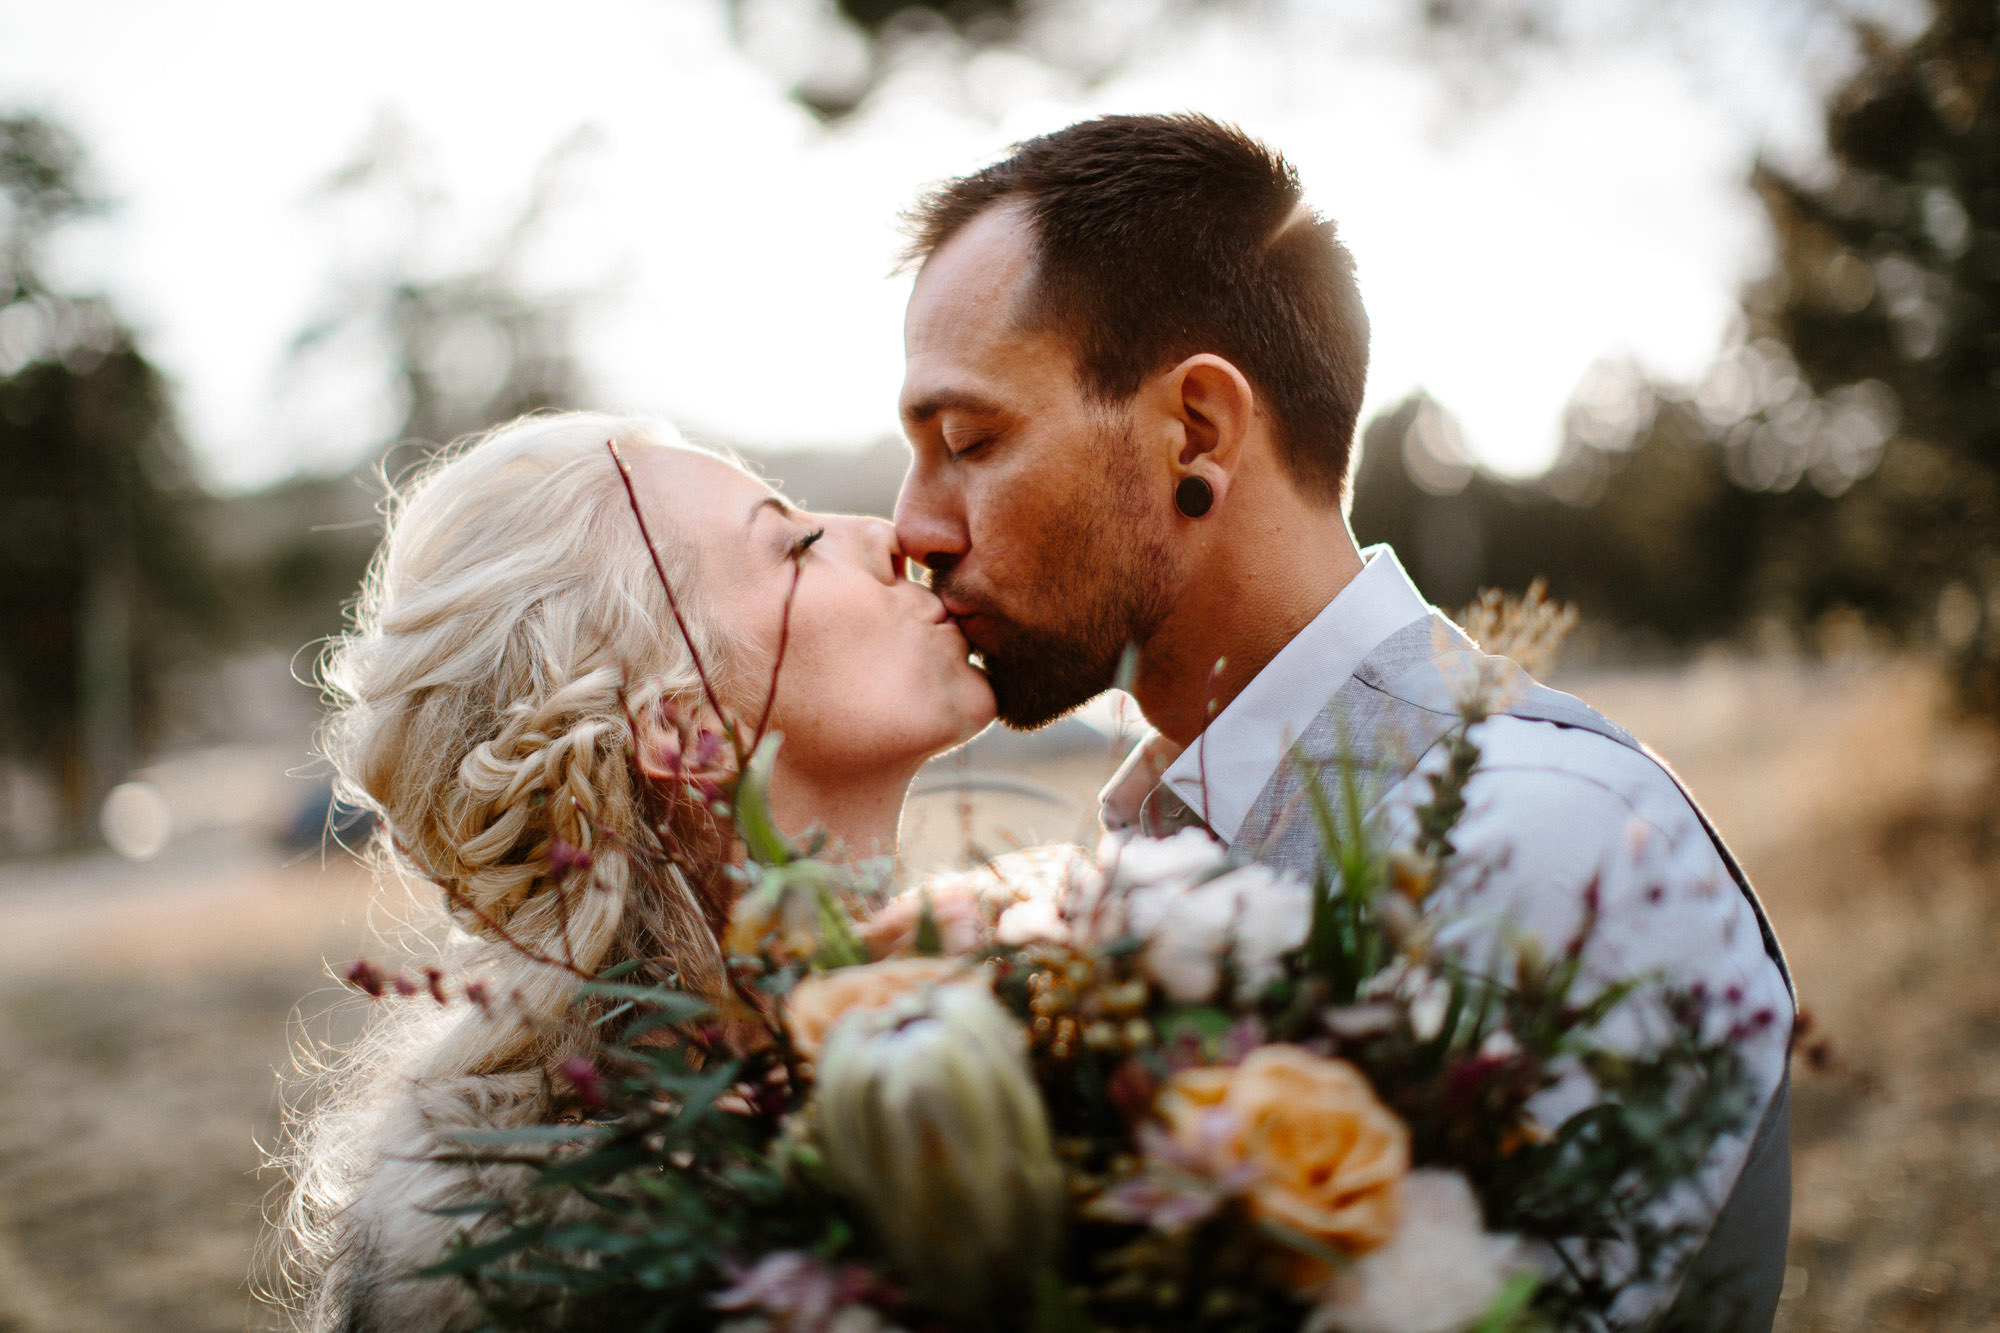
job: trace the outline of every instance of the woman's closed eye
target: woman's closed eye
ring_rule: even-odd
[[[813,545],[825,536],[826,529],[820,528],[803,534],[788,546],[787,558],[796,561],[804,558]]]

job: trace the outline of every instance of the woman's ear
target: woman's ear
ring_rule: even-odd
[[[644,777],[658,783],[683,783],[712,777],[719,773],[728,749],[719,723],[704,705],[691,716],[671,699],[662,699],[647,707],[636,709],[631,716],[635,746],[634,763]]]
[[[1255,394],[1246,377],[1230,361],[1207,352],[1186,358],[1160,379],[1161,403],[1174,428],[1175,453],[1171,463],[1176,485],[1192,476],[1207,484],[1213,502],[1220,502],[1243,457],[1245,440],[1253,426],[1256,410]]]

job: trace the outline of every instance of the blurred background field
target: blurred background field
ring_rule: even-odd
[[[1389,541],[1440,606],[1542,577],[1585,616],[1561,679],[1679,764],[1764,888],[1817,1024],[1797,1091],[1798,1198],[1784,1329],[2000,1328],[2000,873],[1995,718],[2000,715],[2000,16],[1988,0],[1365,0],[590,0],[557,17],[534,5],[358,2],[334,21],[223,0],[174,6],[0,0],[0,1022],[0,1329],[228,1329],[272,1322],[248,1297],[288,1042],[353,1023],[325,969],[367,946],[371,886],[324,830],[344,818],[311,755],[312,667],[377,541],[382,484],[452,438],[532,408],[654,409],[744,453],[813,507],[888,513],[905,464],[892,413],[901,361],[893,215],[925,181],[972,167],[1016,139],[1101,111],[1195,108],[1238,121],[1288,152],[1356,252],[1376,346],[1352,516],[1363,541]],[[1101,708],[1030,738],[995,733],[938,767],[973,796],[919,787],[905,833],[910,863],[1091,832],[1091,797],[1113,763],[1117,717]]]
[[[1994,1327],[2000,1284],[1993,1237],[2000,1187],[2000,857],[1999,753],[1989,732],[1950,721],[1948,687],[1934,667],[1902,657],[1863,656],[1825,664],[1714,655],[1684,669],[1579,674],[1560,680],[1652,740],[1699,790],[1763,891],[1826,1050],[1796,1068],[1794,1231],[1781,1330],[1976,1330]],[[346,856],[286,849],[271,822],[253,820],[179,841],[141,868],[101,852],[10,867],[0,967],[0,1329],[261,1329],[277,1322],[247,1294],[269,1195],[256,1144],[274,1142],[290,1036],[346,1031],[365,1002],[342,994],[325,967],[372,949],[370,883]],[[992,794],[919,797],[911,813],[911,858],[950,856],[971,836],[987,849],[1085,833],[1109,762],[1103,738],[1079,729],[1032,747],[1005,736],[972,748],[962,769],[1038,782],[1067,798],[1061,806]]]

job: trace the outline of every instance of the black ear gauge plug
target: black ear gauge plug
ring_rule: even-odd
[[[1183,478],[1177,485],[1174,494],[1176,507],[1185,517],[1197,519],[1205,515],[1212,506],[1214,498],[1212,487],[1204,478],[1191,475]]]

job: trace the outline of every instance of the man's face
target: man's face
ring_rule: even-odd
[[[1022,729],[1042,725],[1110,687],[1126,644],[1146,642],[1167,612],[1177,580],[1164,535],[1169,525],[1127,411],[1093,401],[1077,382],[1072,355],[1061,338],[1021,326],[1034,276],[1032,233],[1023,214],[1006,206],[985,212],[937,250],[919,273],[906,315],[906,372],[900,408],[914,455],[895,510],[896,533],[907,556],[931,568],[934,587],[987,667],[1002,720]]]

